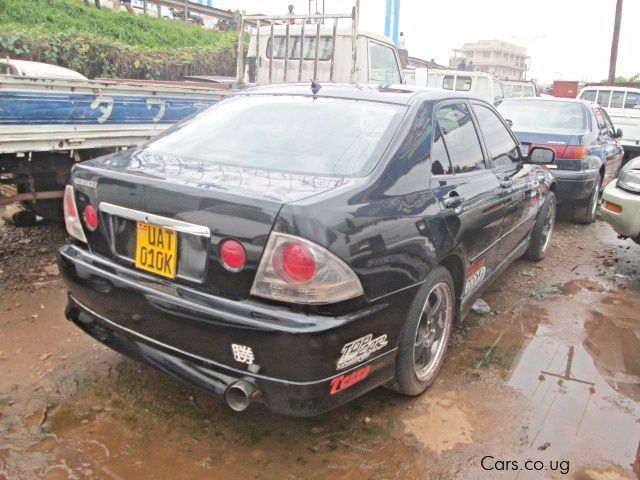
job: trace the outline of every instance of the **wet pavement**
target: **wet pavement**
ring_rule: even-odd
[[[257,405],[242,414],[233,413],[221,399],[198,391],[104,348],[63,319],[64,297],[62,285],[53,272],[43,278],[40,270],[16,279],[17,253],[12,249],[11,276],[2,276],[0,309],[0,479],[170,479],[193,478],[238,479],[408,479],[547,478],[614,479],[636,478],[640,472],[640,246],[617,239],[608,226],[599,222],[589,227],[560,223],[550,256],[539,264],[518,260],[483,296],[493,311],[484,317],[471,313],[454,335],[445,366],[436,384],[422,396],[409,399],[380,388],[329,414],[309,419],[279,417]],[[28,235],[3,226],[1,235]],[[40,263],[48,264],[51,254],[42,249]],[[0,254],[0,269],[7,270],[8,256]],[[23,253],[26,266],[39,259]]]

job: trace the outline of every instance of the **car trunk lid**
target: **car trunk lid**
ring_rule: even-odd
[[[156,225],[176,232],[177,244],[175,251],[177,258],[175,278],[169,277],[170,281],[187,284],[205,291],[230,298],[239,299],[247,297],[264,248],[279,211],[284,203],[296,201],[338,187],[345,182],[340,178],[311,176],[209,164],[136,150],[89,161],[77,166],[72,177],[80,212],[88,202],[100,210],[101,226],[94,232],[86,231],[89,246],[92,250],[122,264],[138,269],[136,245],[141,241],[138,223]],[[241,242],[246,252],[246,266],[237,273],[226,270],[219,259],[219,247],[226,239],[234,239]],[[156,273],[148,273],[159,278],[167,277]]]
[[[529,148],[533,145],[546,147],[554,149],[558,158],[563,158],[567,146],[577,146],[582,145],[582,137],[581,133],[571,132],[554,133],[526,132],[515,131],[516,136],[523,147],[523,154],[527,156]]]

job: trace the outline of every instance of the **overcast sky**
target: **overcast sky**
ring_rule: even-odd
[[[496,38],[525,46],[531,58],[531,69],[527,78],[536,78],[544,82],[556,79],[570,79],[598,81],[607,77],[616,0],[438,0],[401,0],[399,29],[405,34],[409,55],[427,59],[435,58],[438,63],[447,64],[452,50],[466,42]],[[616,75],[630,76],[640,71],[640,0],[624,0],[623,17]],[[214,7],[244,9],[248,13],[286,14],[288,4],[294,4],[296,14],[308,13],[309,0],[214,0]],[[361,0],[360,30],[384,34],[385,0]],[[355,0],[325,0],[326,13],[348,13]],[[318,0],[319,9],[323,1]]]

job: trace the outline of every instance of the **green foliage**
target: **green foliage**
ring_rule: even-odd
[[[640,73],[637,73],[631,77],[628,78],[623,76],[616,77],[615,80],[616,83],[640,83]]]
[[[166,80],[180,79],[185,75],[211,74],[232,75],[235,69],[237,33],[230,31],[211,31],[177,20],[160,19],[142,15],[131,15],[125,11],[116,13],[108,9],[87,8],[81,0],[0,0],[0,56],[25,59],[56,64],[79,71],[88,77],[159,78]]]

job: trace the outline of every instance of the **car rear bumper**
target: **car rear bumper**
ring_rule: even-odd
[[[310,416],[330,410],[394,378],[397,335],[416,291],[408,289],[379,304],[368,305],[365,309],[340,316],[325,317],[247,301],[234,301],[196,292],[118,265],[74,245],[65,245],[59,252],[60,270],[70,293],[65,316],[94,338],[117,351],[153,366],[170,375],[216,394],[223,394],[229,386],[241,379],[251,381],[261,393],[256,399],[274,412],[297,416]],[[386,334],[386,346],[339,370],[337,363],[345,344],[369,334],[375,338]],[[232,344],[251,348],[251,364],[241,362],[234,358]],[[349,381],[357,376],[358,382]]]
[[[600,210],[601,218],[611,225],[619,235],[640,241],[640,193],[631,193],[616,186],[617,179],[607,185],[603,192],[603,206]],[[623,209],[620,213],[616,213],[606,208],[605,201],[619,206]]]
[[[587,199],[593,190],[595,186],[599,174],[598,170],[577,170],[579,171],[554,169],[551,172],[555,179],[557,184],[557,196],[560,201],[578,201]]]

